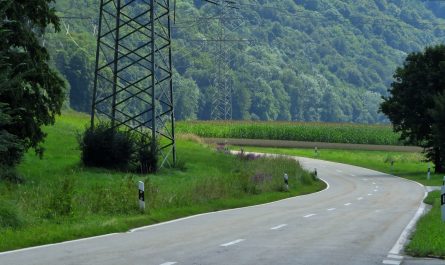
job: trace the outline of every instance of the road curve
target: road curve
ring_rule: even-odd
[[[9,252],[0,253],[0,265],[81,265],[85,264],[98,265],[161,265],[201,264],[205,265],[222,264],[342,264],[380,264],[384,261],[388,262],[388,253],[416,212],[424,196],[424,188],[416,183],[371,170],[348,165],[305,158],[297,158],[307,170],[317,168],[318,174],[331,186],[326,190],[318,193],[293,198],[269,204],[206,214],[158,225],[138,229],[130,233],[121,233],[95,238]]]

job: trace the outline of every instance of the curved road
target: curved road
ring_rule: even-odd
[[[134,230],[128,233],[122,233],[46,246],[9,252],[0,253],[0,265],[79,265],[83,264],[100,265],[144,265],[201,264],[205,265],[252,264],[352,264],[400,264],[402,258],[395,254],[401,249],[397,245],[393,247],[404,229],[416,213],[425,193],[424,188],[416,183],[374,171],[349,165],[303,158],[297,158],[303,166],[311,170],[317,168],[318,173],[330,186],[327,190],[317,193],[298,197],[264,205],[206,214]]]

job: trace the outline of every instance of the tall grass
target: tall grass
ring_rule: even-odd
[[[228,122],[206,121],[182,121],[177,123],[177,131],[181,133],[188,133],[195,134],[201,137],[226,138],[262,139],[277,140],[287,140],[317,142],[363,144],[396,145],[400,145],[399,139],[399,135],[393,132],[391,127],[386,125],[371,125],[349,124],[327,123],[278,122],[257,122],[235,121]]]

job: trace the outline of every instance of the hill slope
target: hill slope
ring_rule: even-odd
[[[252,42],[227,42],[227,48],[230,68],[226,77],[233,86],[233,119],[244,119],[315,121],[372,123],[386,121],[378,112],[378,105],[392,80],[392,74],[408,53],[421,50],[426,46],[445,42],[445,3],[414,0],[363,0],[351,1],[329,0],[266,0],[250,1],[246,0],[237,2],[238,9],[229,10],[225,27],[225,39],[246,39]],[[218,13],[218,8],[199,0],[179,0],[177,8],[177,21],[174,27],[174,42],[175,90],[177,102],[176,113],[177,119],[210,119],[211,98],[210,94],[217,69],[215,59],[219,43],[210,41],[205,42],[197,40],[216,38],[219,31],[219,20],[213,19]],[[57,67],[71,84],[70,100],[73,108],[83,111],[89,111],[89,98],[93,76],[95,45],[94,29],[97,24],[98,0],[58,0],[56,7],[62,16],[84,16],[92,19],[63,19],[63,31],[58,34],[46,34],[46,38]]]

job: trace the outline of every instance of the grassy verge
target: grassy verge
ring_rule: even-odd
[[[177,141],[178,156],[181,164],[181,169],[164,168],[156,175],[136,175],[99,169],[83,168],[80,164],[80,153],[77,147],[76,132],[82,130],[88,122],[88,116],[71,112],[63,115],[54,126],[45,129],[48,135],[45,145],[46,152],[42,161],[30,151],[24,158],[18,169],[27,182],[17,185],[0,181],[0,251],[8,250],[114,232],[126,231],[132,228],[200,213],[258,204],[322,190],[326,184],[314,179],[309,173],[304,171],[291,159],[267,159],[255,157],[237,157],[220,152],[199,142],[198,138],[189,136]],[[144,213],[139,212],[137,205],[137,194],[136,183],[140,180],[146,183],[146,202],[149,209]],[[289,175],[290,191],[284,191],[282,180],[284,171]]]
[[[428,186],[438,186],[442,185],[443,175],[436,174],[432,174],[430,180],[426,179],[427,173],[428,163],[423,162],[424,156],[419,153],[393,152],[372,151],[334,150],[319,150],[318,155],[311,149],[289,149],[249,147],[242,147],[246,151],[259,152],[290,155],[306,157],[344,163],[358,166],[396,175],[402,177],[413,180]],[[409,244],[407,245],[405,250],[409,255],[425,257],[425,256],[445,258],[445,223],[441,221],[440,202],[440,193],[437,191],[430,193],[425,202],[432,205],[432,210],[422,217],[417,224],[416,229]],[[395,161],[392,168],[389,161]],[[239,150],[241,147],[233,147],[233,149]]]
[[[318,150],[318,155],[316,155],[313,149],[297,149],[275,148],[249,147],[243,147],[244,150],[249,151],[290,155],[306,157],[349,164],[371,169],[392,174],[416,181],[427,186],[437,186],[442,185],[443,175],[437,174],[431,174],[430,180],[427,180],[427,174],[428,166],[433,166],[423,161],[424,157],[421,153],[401,152],[375,151],[347,150],[338,150],[334,149]],[[390,161],[395,161],[392,168]],[[235,150],[240,150],[240,147],[234,147]]]
[[[410,242],[406,247],[406,252],[413,256],[425,256],[445,258],[445,223],[441,219],[440,196],[440,191],[433,191],[435,192],[430,192],[424,202],[431,205],[432,207],[431,211],[420,219],[417,224],[415,233],[414,233]]]

